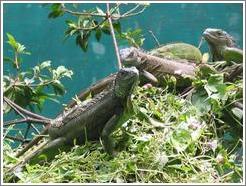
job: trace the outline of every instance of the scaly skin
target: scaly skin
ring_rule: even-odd
[[[165,45],[152,50],[148,53],[151,55],[154,55],[162,58],[175,59],[184,59],[190,62],[197,63],[197,64],[201,63],[202,59],[202,55],[199,49],[196,47],[190,44],[184,43],[170,43],[172,44],[167,44]]]
[[[182,77],[188,76],[190,77],[194,77],[196,65],[194,63],[190,63],[186,60],[175,60],[157,57],[144,52],[136,48],[132,47],[128,48],[122,49],[120,51],[121,62],[122,60],[123,65],[127,67],[131,66],[135,66],[139,71],[141,75],[143,75],[142,79],[145,78],[153,83],[159,84],[163,81],[163,77],[168,74],[176,76],[179,80]]]
[[[169,60],[173,60],[175,64],[176,61],[183,63],[182,62],[186,63],[189,62],[196,63],[196,64],[200,63],[202,59],[202,55],[199,49],[192,45],[185,43],[174,43],[165,45],[162,46],[154,49],[149,52],[148,53],[148,54]],[[78,99],[82,101],[84,100],[90,95],[93,97],[97,94],[111,86],[116,76],[116,73],[114,73],[98,81],[97,82],[86,89],[82,91],[77,95]],[[155,66],[150,61],[147,66],[147,69],[143,69],[146,67],[141,68],[140,77],[140,84],[143,84],[150,81],[153,84],[158,84],[158,79],[152,74],[160,73],[158,72],[154,73],[154,69],[149,71],[151,71],[151,73],[146,70]],[[72,100],[71,102],[66,105],[68,109],[72,107],[77,104],[76,101]],[[159,67],[159,71],[162,69],[160,68]]]
[[[53,120],[51,121],[51,125],[48,131],[50,141],[35,156],[31,158],[33,163],[41,161],[44,154],[48,160],[52,158],[61,150],[66,150],[71,148],[74,143],[79,144],[83,144],[87,140],[96,140],[101,137],[104,149],[108,153],[112,155],[114,153],[113,148],[113,141],[110,136],[118,127],[126,121],[133,112],[130,97],[138,81],[138,70],[134,67],[130,68],[122,68],[117,74],[113,86],[108,90],[106,90],[97,95],[92,99],[75,106],[59,115]]]
[[[238,63],[242,63],[243,61],[243,52],[241,49],[237,48],[234,40],[233,37],[226,32],[220,29],[211,28],[207,28],[203,33],[203,36],[207,42],[209,46],[212,57],[212,61],[226,61],[229,63],[233,62]]]

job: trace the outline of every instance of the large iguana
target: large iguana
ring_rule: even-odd
[[[179,43],[174,43],[166,44],[162,46],[160,46],[148,52],[151,56],[152,55],[167,59],[181,59],[186,60],[190,62],[198,64],[202,62],[202,59],[203,57],[200,50],[196,47],[190,44],[186,43],[178,42]]]
[[[209,46],[212,57],[212,61],[226,61],[229,63],[233,62],[238,63],[242,63],[243,61],[243,51],[240,49],[236,47],[236,44],[232,36],[227,33],[228,32],[221,30],[223,29],[208,28],[203,32],[203,36],[207,42]]]
[[[133,106],[131,102],[131,95],[138,81],[139,74],[137,69],[134,67],[129,68],[123,68],[118,72],[111,88],[103,91],[91,99],[81,103],[60,114],[54,119],[50,120],[50,124],[48,128],[48,132],[50,140],[38,151],[31,154],[31,157],[24,158],[24,162],[31,158],[31,162],[40,162],[45,154],[46,159],[50,159],[61,150],[69,149],[74,143],[81,144],[85,142],[85,140],[95,140],[101,138],[103,146],[106,152],[113,155],[114,151],[113,150],[114,144],[111,135],[115,129],[125,122],[133,112]]]
[[[160,68],[156,67],[156,62],[152,63],[151,60],[147,62],[142,65],[138,65],[137,68],[141,69],[140,74],[140,78],[141,84],[144,84],[147,80],[155,84],[158,83],[158,79],[153,74],[159,73],[163,74],[167,72],[165,68],[169,68],[167,64],[172,63],[172,65],[175,65],[174,69],[181,69],[184,65],[187,69],[186,64],[193,66],[202,62],[202,54],[197,48],[192,45],[185,43],[173,43],[171,44],[164,45],[154,49],[149,52],[144,52],[138,48],[133,51],[139,51],[141,56],[146,56],[148,53],[148,56],[155,56],[160,58],[164,58],[164,63],[160,62]],[[93,96],[101,92],[102,90],[107,89],[111,86],[116,76],[116,72],[98,81],[94,84],[82,91],[76,96],[80,100],[85,100],[89,95]],[[126,65],[125,60],[127,61],[125,53],[127,51],[133,50],[133,49],[123,49],[120,51],[123,64]],[[67,107],[70,108],[76,104],[76,100],[74,100],[67,104]],[[179,70],[174,70],[169,72],[172,74],[175,73],[179,74]],[[189,62],[194,63],[190,65]],[[180,68],[179,65],[181,63],[185,63],[180,65]],[[150,71],[148,73],[147,69]]]
[[[139,70],[141,77],[140,79],[146,80],[156,84],[161,84],[163,77],[168,74],[176,76],[179,80],[182,77],[194,77],[195,73],[196,65],[195,63],[191,63],[185,59],[174,59],[176,60],[166,58],[162,58],[155,56],[136,48],[132,47],[128,48],[122,49],[121,48],[120,53],[121,60],[124,66],[128,67],[130,66],[134,66]]]

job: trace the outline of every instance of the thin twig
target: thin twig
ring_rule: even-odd
[[[149,30],[149,32],[152,36],[154,39],[158,47],[160,47],[161,46],[157,38],[153,32],[154,31]]]
[[[132,13],[133,12],[141,5],[137,4],[135,7],[122,14],[122,16],[125,16]]]
[[[102,17],[106,17],[106,14],[91,13],[87,12],[77,12],[64,8],[63,7],[63,11],[69,13],[73,15],[80,16],[91,16]]]
[[[123,15],[122,15],[117,18],[124,18],[133,16],[143,13],[141,12],[145,12],[143,11],[147,8],[145,7],[143,8],[141,8],[143,9],[139,11],[134,13]]]
[[[107,8],[107,15],[110,27],[110,31],[113,39],[113,43],[114,45],[115,51],[117,58],[118,66],[120,70],[122,67],[121,61],[120,59],[119,50],[118,48],[116,39],[113,26],[111,17],[110,12],[110,10],[109,3],[106,4]]]
[[[16,156],[17,158],[24,154],[24,153],[39,142],[44,136],[44,135],[48,133],[49,126],[50,125],[46,126],[42,132],[37,136],[33,139],[31,139],[33,140],[29,142],[31,143],[29,143],[20,151],[16,154]]]
[[[39,119],[49,121],[52,119],[48,118],[47,118],[43,116],[33,113],[19,106],[10,100],[6,97],[4,95],[4,98],[3,98],[5,102],[11,106],[11,107],[16,109],[23,114],[27,114],[25,115],[32,117],[36,119]]]
[[[19,115],[25,119],[26,119],[26,116],[20,112],[20,110],[15,107],[12,103],[13,102],[8,102],[8,99],[7,101],[5,100],[4,100],[10,107],[16,111]]]
[[[17,119],[4,122],[4,126],[8,126],[16,124],[24,123],[25,122],[29,123],[32,122],[37,123],[42,125],[46,125],[50,123],[50,121],[37,119],[33,118],[28,118],[30,117],[22,119]]]
[[[183,98],[185,97],[194,91],[195,89],[195,88],[191,86],[189,87],[180,94],[180,97]]]
[[[70,10],[66,8],[63,8],[63,10],[64,12],[69,13],[76,16],[86,16],[103,17],[107,17],[108,14],[106,13],[107,14],[102,14],[86,12],[78,12]],[[133,13],[132,13],[135,9],[136,11],[136,7],[138,8],[139,6],[138,5],[132,9],[128,11],[122,15],[113,15],[110,17],[113,19],[117,19],[133,16],[137,15],[143,12],[146,8],[147,7],[142,8],[140,11]],[[121,4],[117,5],[116,6],[111,13],[112,14],[114,14],[113,13],[120,5]]]
[[[31,126],[37,134],[40,134],[40,131],[34,126],[36,125],[31,124]]]
[[[11,136],[6,135],[5,138],[11,139],[17,141],[21,141],[23,143],[31,141],[23,138],[22,138]]]

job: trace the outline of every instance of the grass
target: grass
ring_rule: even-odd
[[[145,113],[153,118],[152,122],[149,122],[143,118],[134,116],[113,134],[117,142],[116,147],[118,152],[117,156],[112,158],[105,153],[100,142],[88,142],[84,145],[80,146],[76,146],[69,152],[60,154],[52,161],[43,165],[26,165],[24,170],[14,174],[18,178],[14,180],[8,174],[4,174],[4,182],[33,183],[103,183],[107,182],[122,183],[208,183],[238,183],[242,182],[243,172],[242,154],[239,153],[242,148],[242,140],[239,134],[243,131],[236,131],[232,126],[225,122],[223,123],[213,115],[208,113],[204,114],[199,113],[189,100],[183,99],[163,89],[154,87],[146,89],[139,87],[133,97],[133,103]],[[14,153],[6,140],[4,146],[4,171],[19,160],[14,157]]]

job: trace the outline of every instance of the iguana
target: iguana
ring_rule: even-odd
[[[176,60],[166,58],[162,58],[155,56],[136,48],[132,47],[128,48],[122,49],[120,51],[121,62],[122,60],[123,65],[127,67],[131,66],[135,66],[139,71],[142,79],[146,79],[146,80],[156,84],[160,84],[162,82],[162,78],[167,74],[170,74],[175,76],[179,78],[182,77],[194,77],[195,73],[196,65],[195,63],[191,63],[184,59],[174,59]]]
[[[192,45],[187,43],[185,43],[179,42],[181,43],[176,43],[166,44],[159,47],[151,50],[148,52],[143,52],[146,54],[152,55],[160,58],[164,58],[171,61],[175,64],[178,62],[185,63],[189,62],[197,64],[198,64],[207,60],[203,58],[203,57],[199,49]],[[103,90],[109,88],[114,80],[116,75],[116,73],[114,73],[98,81],[89,87],[84,90],[83,90],[76,96],[80,100],[85,100],[90,94],[93,98],[93,96],[99,93]],[[159,81],[158,80],[153,74],[153,68],[152,73],[148,73],[147,71],[142,68],[141,67],[142,71],[140,73],[140,79],[141,83],[139,84],[144,84],[144,83],[149,81],[155,84]],[[74,100],[67,104],[67,108],[71,108],[72,106],[76,105],[76,101]],[[151,62],[148,63],[151,69],[152,65],[153,66]],[[121,54],[124,50],[124,48],[121,52]],[[124,63],[124,56],[123,58],[122,57]],[[143,51],[141,50],[139,49],[139,51]]]
[[[212,61],[226,61],[229,63],[233,62],[238,63],[242,63],[243,61],[243,51],[240,49],[236,47],[236,44],[232,36],[227,33],[227,32],[222,30],[222,29],[211,28],[207,28],[203,33],[203,37],[207,42],[209,46],[210,51],[212,56]]]
[[[114,144],[111,135],[116,129],[128,119],[130,115],[134,113],[133,106],[131,100],[131,95],[138,81],[139,75],[138,70],[134,67],[129,68],[122,68],[116,75],[112,88],[103,91],[90,100],[87,100],[58,115],[55,119],[50,120],[50,124],[48,128],[48,133],[50,140],[38,151],[31,154],[31,157],[25,158],[24,163],[29,159],[32,162],[40,162],[45,155],[46,159],[51,159],[61,150],[69,149],[74,143],[81,144],[85,142],[85,140],[95,140],[101,138],[105,151],[111,155],[115,155],[113,150]]]
[[[147,52],[151,55],[157,56],[162,58],[171,59],[181,59],[186,60],[190,62],[196,63],[198,64],[202,62],[202,59],[203,57],[199,49],[191,44],[179,42],[178,43],[174,43],[166,44],[157,48],[150,50],[152,51]]]

